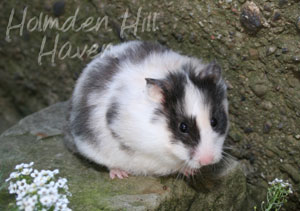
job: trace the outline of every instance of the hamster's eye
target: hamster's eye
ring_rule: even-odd
[[[187,133],[188,132],[188,128],[187,124],[186,124],[182,122],[181,124],[180,122],[179,128],[182,133]]]
[[[218,123],[216,118],[212,117],[214,118],[211,118],[210,123],[212,127],[216,127]]]

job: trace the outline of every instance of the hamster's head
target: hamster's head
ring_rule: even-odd
[[[202,166],[214,164],[220,161],[222,157],[223,147],[224,142],[228,129],[228,106],[226,90],[226,86],[224,81],[221,76],[221,68],[214,62],[205,66],[198,67],[191,64],[184,65],[180,71],[170,72],[165,79],[154,79],[146,78],[147,84],[148,92],[152,99],[160,104],[157,108],[156,114],[159,118],[164,119],[164,123],[170,134],[170,144],[168,150],[170,154],[177,158],[179,163],[182,162],[182,168],[198,169]]]

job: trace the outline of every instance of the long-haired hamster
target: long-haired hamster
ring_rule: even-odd
[[[112,179],[116,177],[123,178],[129,175],[165,175],[177,172],[181,172],[187,175],[192,174],[203,166],[217,163],[222,157],[223,145],[228,129],[228,104],[225,83],[221,75],[221,67],[214,62],[205,64],[199,59],[182,55],[171,50],[157,43],[137,41],[131,41],[111,47],[90,62],[79,77],[72,96],[68,124],[70,132],[66,141],[68,146],[78,153],[91,160],[108,168]]]

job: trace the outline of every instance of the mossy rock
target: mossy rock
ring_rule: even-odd
[[[71,153],[66,149],[63,143],[63,130],[65,122],[65,115],[67,112],[67,102],[59,103],[27,117],[19,122],[18,124],[4,132],[0,137],[0,150],[1,170],[5,179],[13,169],[16,164],[34,161],[37,169],[60,169],[60,176],[67,178],[70,190],[73,195],[70,199],[70,207],[74,210],[189,210],[206,210],[207,206],[214,210],[225,209],[232,206],[232,204],[236,204],[235,208],[240,208],[246,199],[246,179],[237,162],[233,162],[227,170],[222,172],[217,180],[203,177],[201,175],[191,180],[178,179],[176,175],[166,177],[134,176],[121,180],[117,179],[113,180],[110,179],[107,169],[90,162]],[[14,197],[9,195],[6,189],[0,191],[0,206],[1,210],[7,210],[10,203],[14,203]],[[215,202],[219,202],[217,206],[213,205]],[[215,183],[212,181],[219,181]]]

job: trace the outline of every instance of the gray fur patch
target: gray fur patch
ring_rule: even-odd
[[[106,121],[108,125],[111,125],[115,119],[116,119],[118,115],[118,111],[120,106],[119,105],[117,102],[113,101],[110,105],[110,106],[107,111],[106,114]]]
[[[70,114],[68,111],[66,118],[66,124],[64,128],[64,143],[65,145],[71,152],[76,153],[78,152],[78,150],[74,142],[74,138],[71,132],[70,123]],[[72,110],[72,106],[70,100],[68,103],[68,109],[71,110]]]
[[[162,117],[164,117],[164,113],[161,109],[157,108],[156,108],[153,113],[153,117],[151,119],[152,124],[153,123],[157,121]]]
[[[127,152],[128,154],[132,154],[134,151],[128,146],[122,143],[120,143],[120,150]]]
[[[89,71],[87,78],[83,83],[82,86],[80,102],[78,105],[71,105],[71,113],[74,118],[72,122],[70,120],[70,128],[73,135],[79,136],[83,136],[85,140],[95,142],[97,141],[93,131],[89,126],[90,122],[90,117],[91,113],[95,106],[89,106],[87,103],[88,98],[90,93],[96,92],[99,93],[104,92],[109,83],[113,80],[113,78],[120,70],[121,63],[128,60],[133,63],[138,63],[145,59],[149,55],[154,52],[163,52],[169,49],[164,47],[157,43],[145,42],[139,42],[139,44],[132,47],[128,47],[124,52],[116,57],[110,57],[108,56],[100,59],[104,62],[99,63],[94,69]],[[107,120],[107,124],[111,124],[116,117],[117,113],[117,105],[112,105],[108,111],[106,115]],[[113,136],[119,136],[115,133],[112,133]]]
[[[130,50],[126,52],[126,56],[134,63],[139,63],[152,53],[162,53],[168,50],[169,49],[163,46],[158,43],[153,42],[149,42],[145,41],[147,42],[141,42],[136,48],[130,49]]]
[[[121,139],[121,136],[114,131],[113,129],[109,128],[110,131],[112,136],[116,139]]]

